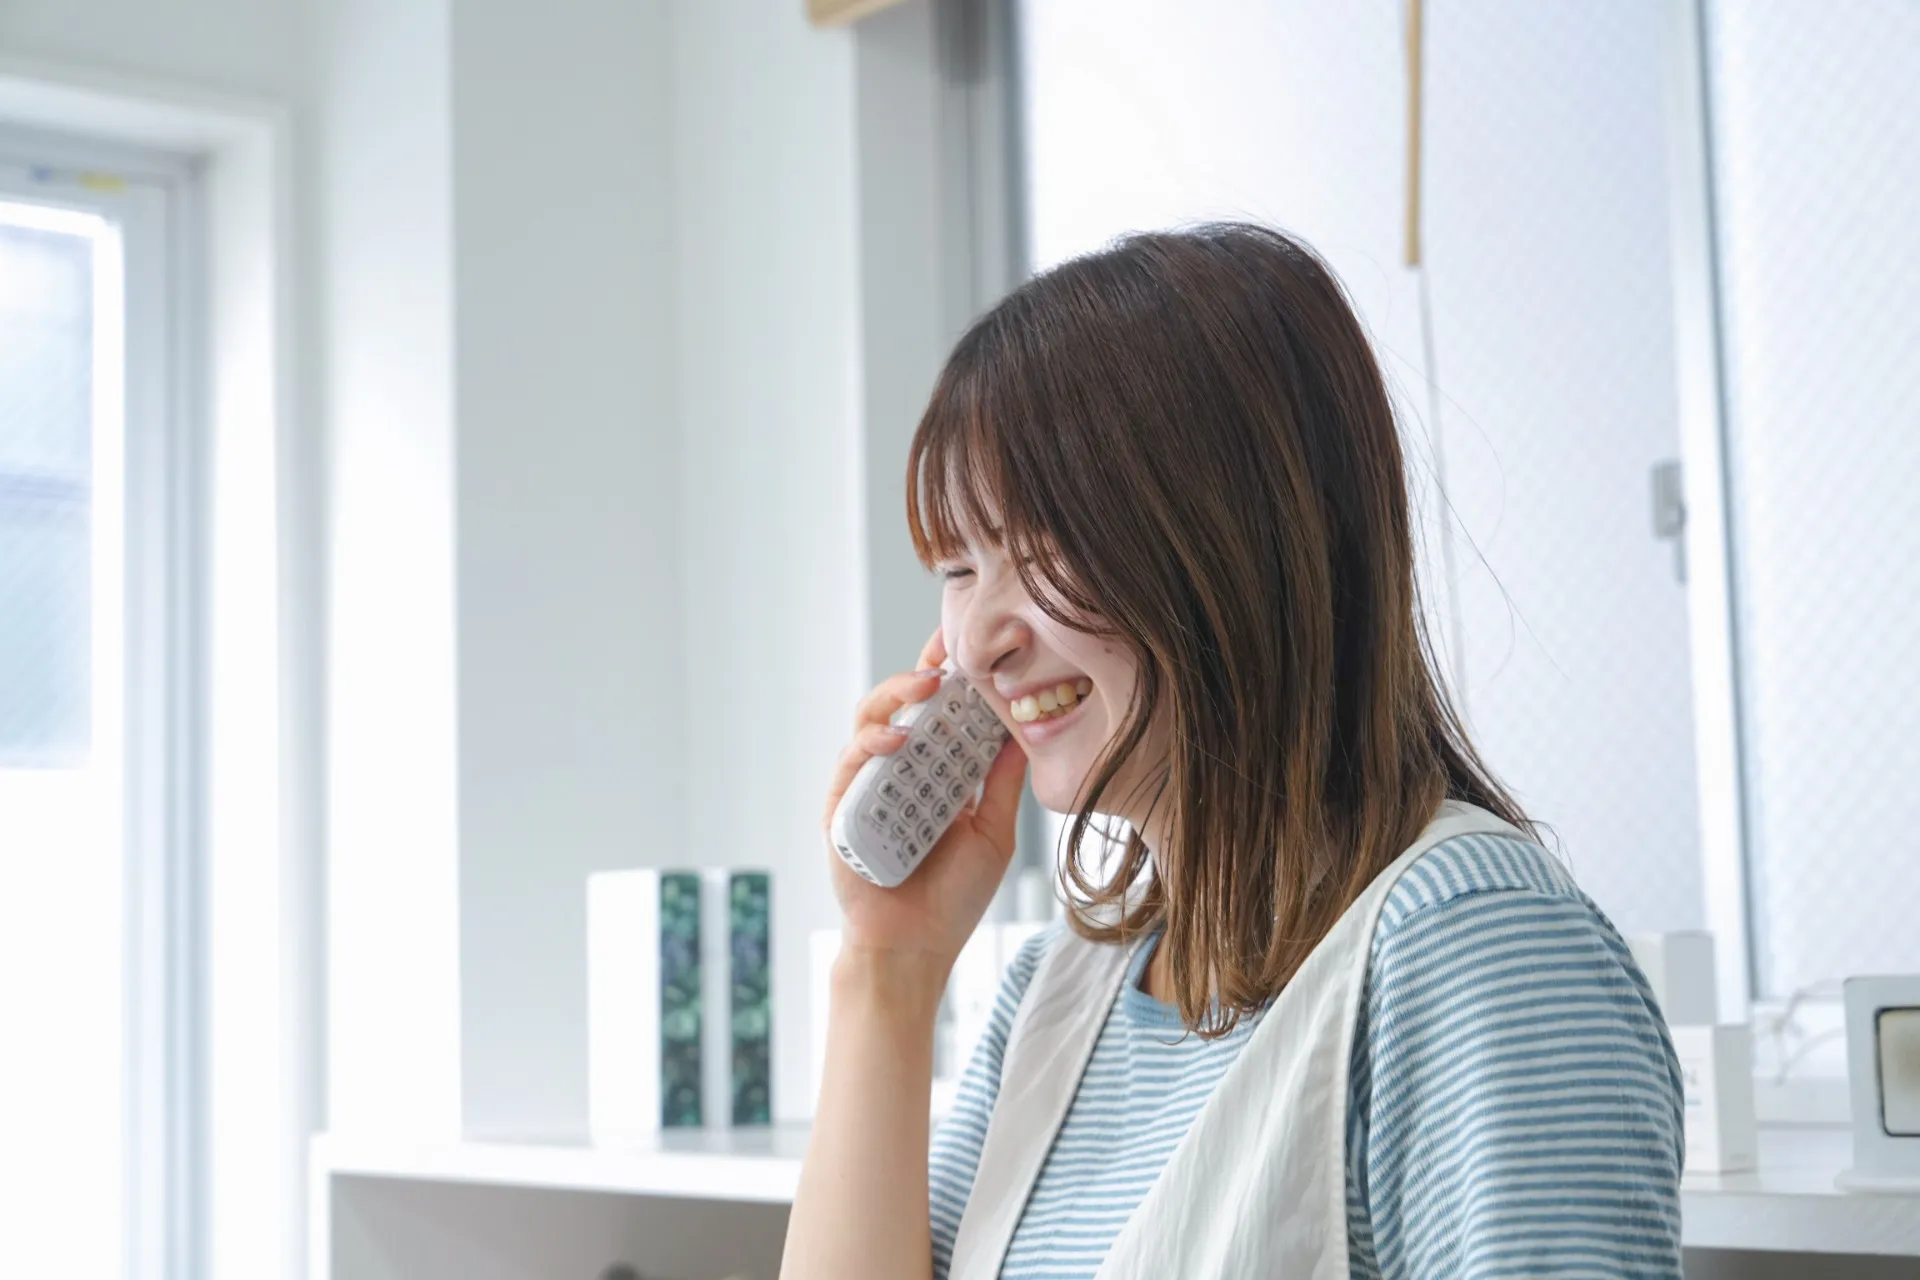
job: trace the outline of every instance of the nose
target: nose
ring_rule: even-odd
[[[956,665],[975,684],[988,680],[992,672],[1032,642],[1031,630],[1018,609],[1025,594],[1019,589],[1017,575],[1006,573],[982,577],[956,608],[959,615],[946,621],[945,630]]]

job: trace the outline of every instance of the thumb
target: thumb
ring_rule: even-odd
[[[1027,764],[1025,753],[1016,741],[1008,739],[985,777],[983,795],[975,810],[975,820],[979,829],[997,848],[1011,853],[1015,839],[1015,826]]]

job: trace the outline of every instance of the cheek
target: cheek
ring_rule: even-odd
[[[956,651],[964,628],[966,615],[964,605],[958,592],[950,587],[943,589],[940,614],[941,636],[947,659],[957,667],[961,657]],[[967,672],[971,676],[977,677],[977,673]]]

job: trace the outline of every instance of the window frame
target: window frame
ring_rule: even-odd
[[[123,1275],[129,1280],[168,1280],[205,1274],[207,1206],[205,911],[206,666],[206,447],[194,370],[200,369],[200,201],[195,166],[184,157],[7,125],[0,128],[0,199],[93,214],[117,225],[121,237],[124,293],[124,378],[121,422],[122,682],[124,1092]]]

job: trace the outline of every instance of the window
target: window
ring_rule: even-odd
[[[96,362],[102,329],[111,332],[118,320],[118,235],[97,216],[0,203],[0,601],[0,670],[9,674],[0,692],[0,768],[86,767],[92,738],[92,565]],[[101,381],[115,379],[110,359],[100,362]]]
[[[1037,0],[1020,6],[1030,240],[1043,267],[1125,232],[1214,217],[1259,219],[1301,235],[1330,261],[1370,330],[1399,409],[1423,534],[1423,589],[1457,696],[1480,748],[1530,813],[1550,824],[1581,885],[1628,931],[1700,928],[1704,917],[1697,842],[1686,587],[1652,517],[1653,476],[1679,453],[1673,393],[1662,8],[1651,4],[1540,6],[1471,2],[1428,7],[1425,104],[1425,263],[1418,272],[1403,265],[1408,57],[1397,5],[1279,6],[1253,0],[1186,8],[1128,0]]]
[[[0,1057],[0,1200],[16,1208],[0,1238],[0,1273],[148,1277],[174,1274],[192,1211],[191,996],[182,922],[190,865],[178,820],[191,789],[192,753],[178,750],[193,694],[175,605],[191,584],[185,542],[175,532],[185,473],[171,380],[178,303],[166,286],[173,255],[175,174],[128,176],[82,163],[64,146],[0,134],[0,858],[9,886],[0,899],[0,1006],[11,1051]]]
[[[1920,873],[1904,808],[1920,774],[1920,687],[1908,637],[1920,618],[1920,523],[1910,517],[1919,476],[1920,180],[1910,159],[1920,141],[1920,11],[1905,0],[1748,5],[1719,1],[1558,6],[1471,0],[1427,8],[1425,48],[1423,266],[1402,265],[1408,75],[1400,5],[1278,6],[1247,0],[1180,9],[1138,0],[1049,0],[1019,5],[1029,239],[1041,268],[1128,231],[1214,217],[1252,217],[1300,233],[1332,263],[1369,327],[1399,402],[1424,530],[1423,589],[1474,739],[1529,812],[1551,824],[1579,882],[1625,931],[1715,928],[1729,1006],[1833,990],[1844,975],[1920,968]],[[1713,501],[1685,517],[1687,546],[1708,535],[1729,565],[1684,563],[1668,492],[1683,455],[1690,498],[1711,483]],[[1705,124],[1671,91],[1687,57],[1706,66]],[[1673,147],[1686,131],[1711,140],[1696,175]],[[1676,39],[1681,14],[1704,14],[1704,28]],[[1712,385],[1704,415],[1693,392],[1703,366]]]
[[[1908,810],[1920,773],[1920,681],[1911,634],[1920,623],[1920,526],[1912,517],[1920,472],[1920,312],[1920,175],[1911,159],[1920,143],[1920,8],[1894,0],[1845,5],[1709,3],[1707,16],[1726,449],[1749,905],[1756,992],[1779,999],[1803,991],[1832,992],[1845,975],[1920,970],[1920,859],[1914,856]]]

